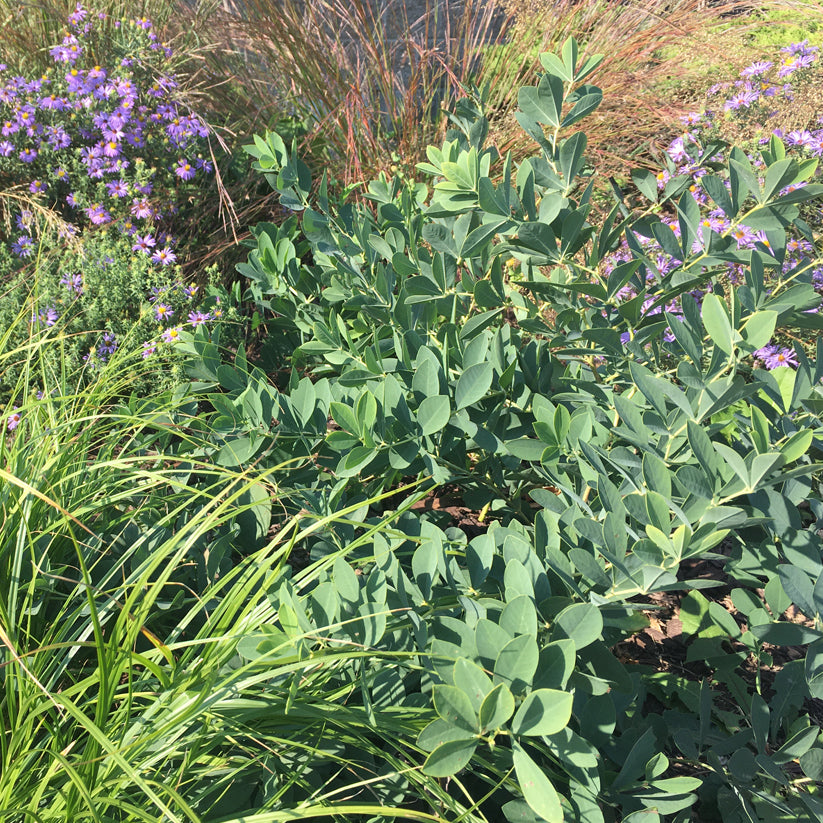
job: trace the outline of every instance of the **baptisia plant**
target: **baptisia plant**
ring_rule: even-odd
[[[78,3],[59,42],[49,50],[54,65],[36,77],[23,66],[0,65],[0,187],[6,220],[3,235],[6,245],[0,264],[0,277],[7,286],[0,310],[8,329],[19,304],[31,299],[34,329],[50,327],[65,315],[64,330],[73,335],[87,330],[91,335],[72,337],[78,360],[101,364],[139,317],[149,289],[172,285],[177,278],[168,276],[178,258],[173,234],[204,178],[212,173],[206,123],[186,106],[172,67],[172,50],[160,42],[149,19],[112,20],[104,13],[94,14]],[[144,335],[152,334],[151,314],[144,312]],[[37,293],[28,294],[33,270],[38,272]]]
[[[823,808],[809,785],[821,776],[820,731],[802,702],[821,693],[823,659],[820,450],[823,369],[810,339],[821,326],[813,272],[820,265],[816,236],[799,211],[822,197],[814,159],[794,159],[777,136],[752,156],[713,139],[669,170],[661,188],[652,171],[632,175],[643,202],[615,190],[615,205],[604,220],[595,216],[584,132],[568,133],[600,104],[601,90],[587,82],[599,64],[569,39],[560,55],[543,54],[540,82],[520,90],[518,121],[539,147],[519,165],[488,144],[483,94],[476,90],[450,113],[453,128],[419,168],[431,185],[383,176],[367,184],[367,205],[333,200],[323,179],[314,196],[310,172],[276,133],[258,137],[247,151],[294,216],[281,225],[260,224],[247,262],[241,265],[257,328],[270,333],[252,357],[241,348],[231,364],[222,361],[219,334],[199,328],[184,347],[192,356],[189,373],[211,402],[212,459],[226,466],[295,464],[294,487],[276,506],[311,519],[360,504],[356,515],[310,540],[311,558],[321,560],[377,528],[375,498],[414,478],[456,496],[459,524],[434,507],[413,518],[400,501],[396,529],[348,558],[363,574],[338,569],[315,591],[281,587],[268,595],[282,610],[270,627],[279,647],[310,661],[311,645],[333,638],[408,657],[395,672],[359,670],[365,703],[389,692],[401,710],[428,704],[432,713],[408,757],[430,776],[444,779],[463,819],[579,821],[678,820],[725,820],[820,819]],[[636,661],[637,640],[662,596],[677,602],[686,649],[682,674]],[[783,337],[794,340],[790,368],[753,368],[758,351]],[[270,645],[263,631],[239,650],[264,675]],[[806,661],[783,665],[782,645],[804,646]],[[807,619],[803,625],[783,617],[791,604]],[[255,508],[275,518],[272,503],[261,497]],[[712,593],[721,582],[731,590],[730,601]],[[291,356],[291,375],[279,369],[284,353]]]

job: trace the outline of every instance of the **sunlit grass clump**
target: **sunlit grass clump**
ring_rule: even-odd
[[[26,367],[0,433],[0,818],[4,821],[132,821],[233,819],[241,812],[256,811],[255,821],[291,820],[293,808],[302,820],[329,814],[325,806],[355,801],[361,813],[375,812],[381,784],[404,769],[398,754],[418,732],[417,710],[408,709],[387,725],[347,701],[361,690],[355,674],[362,647],[351,642],[323,643],[334,627],[288,636],[271,632],[278,606],[270,594],[284,584],[304,592],[337,557],[330,556],[304,570],[290,585],[289,554],[328,524],[321,520],[286,521],[274,534],[258,533],[260,549],[244,557],[236,548],[239,521],[250,512],[253,524],[263,520],[291,466],[259,471],[225,470],[199,457],[208,435],[191,426],[198,400],[182,391],[143,401],[128,394],[134,369],[150,369],[152,362],[123,347],[85,383],[77,386],[52,373],[44,383],[52,388],[39,399],[27,389],[61,339],[37,336],[26,351],[0,349],[0,371],[24,357]],[[257,653],[258,639],[267,632],[274,640]],[[345,793],[333,778],[348,775]]]

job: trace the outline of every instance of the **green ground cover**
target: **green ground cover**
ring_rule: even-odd
[[[678,4],[560,4],[538,52],[504,60],[545,24],[544,9],[513,8],[495,27],[509,41],[467,52],[490,32],[489,10],[466,8],[452,52],[430,54],[411,26],[370,26],[369,6],[283,5],[275,22],[262,1],[245,7],[48,3],[28,10],[1,3],[15,24],[0,56],[0,680],[0,821],[181,821],[271,823],[288,820],[601,823],[819,821],[823,816],[823,566],[821,298],[821,74],[813,8],[776,35],[781,9],[763,12],[766,28],[743,28],[739,8]],[[692,69],[710,85],[686,98],[671,69],[699,41],[706,47]],[[739,43],[716,61],[711,43]]]

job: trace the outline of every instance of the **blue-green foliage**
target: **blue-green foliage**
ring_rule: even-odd
[[[781,270],[787,238],[811,231],[798,220],[798,205],[821,197],[814,164],[791,159],[776,138],[761,154],[759,171],[743,153],[720,144],[704,153],[702,186],[732,222],[722,233],[705,226],[687,174],[673,177],[659,194],[655,180],[636,174],[637,187],[654,202],[642,213],[632,213],[620,197],[605,220],[594,215],[584,133],[561,136],[600,103],[600,90],[583,82],[598,60],[581,61],[571,39],[560,56],[544,55],[541,81],[521,91],[519,121],[540,150],[518,166],[489,147],[481,94],[463,102],[451,116],[456,127],[419,168],[432,176],[432,187],[384,177],[368,184],[367,205],[332,201],[323,180],[314,196],[308,168],[272,133],[247,149],[294,216],[282,225],[259,224],[248,262],[239,267],[268,338],[255,365],[241,348],[231,365],[222,360],[219,331],[195,330],[189,371],[213,406],[213,459],[226,466],[295,464],[291,491],[276,507],[313,517],[351,506],[350,522],[314,536],[312,558],[354,543],[349,564],[341,562],[311,591],[279,580],[269,593],[281,611],[270,635],[244,639],[238,651],[264,668],[273,654],[307,660],[313,648],[336,642],[356,643],[381,655],[356,669],[365,709],[432,706],[431,720],[407,755],[432,777],[460,776],[454,796],[472,797],[488,820],[609,821],[700,820],[820,820],[823,806],[812,786],[823,774],[823,743],[803,701],[823,697],[823,564],[818,531],[823,525],[819,480],[823,365],[796,345],[797,368],[753,369],[753,354],[777,334],[820,329],[809,256],[783,277]],[[431,514],[412,514],[404,492],[384,504],[401,510],[390,530],[359,503],[412,477],[437,488],[449,483],[477,517],[474,537]],[[645,628],[662,592],[680,601],[686,669],[638,665],[615,647]],[[271,502],[263,495],[248,509],[261,517],[246,533],[249,548],[261,542],[270,524]],[[731,233],[740,224],[762,232],[769,243],[741,250]],[[291,377],[276,388],[266,375],[290,355]],[[803,647],[806,655],[769,674],[786,646]],[[603,262],[624,242],[630,258],[607,270]],[[674,264],[661,266],[644,245],[652,238]],[[743,270],[741,286],[728,284],[729,263]],[[723,573],[692,575],[712,560]],[[405,783],[405,803],[421,803]]]

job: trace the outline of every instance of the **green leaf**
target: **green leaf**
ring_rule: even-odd
[[[576,74],[577,61],[579,52],[577,39],[570,36],[563,43],[561,51],[564,65],[570,77],[574,78]]]
[[[500,651],[494,664],[494,683],[506,683],[514,693],[519,694],[524,692],[531,684],[536,671],[539,659],[539,653],[536,640],[531,635],[521,635],[507,642]]]
[[[823,748],[814,748],[801,756],[799,762],[804,774],[813,781],[819,783],[823,778]]]
[[[531,597],[523,594],[516,597],[504,607],[500,617],[499,625],[511,635],[527,634],[537,637],[537,612]]]
[[[758,693],[752,694],[751,714],[755,745],[759,752],[764,753],[768,739],[770,720],[770,715],[768,706],[765,701]]]
[[[813,433],[811,429],[806,429],[794,433],[784,444],[780,446],[780,452],[787,464],[796,461],[806,453],[811,445],[813,438]]]
[[[224,444],[214,457],[215,461],[220,467],[231,468],[240,466],[248,461],[262,446],[266,442],[264,438],[251,435],[231,439]]]
[[[418,356],[414,373],[412,380],[412,391],[416,394],[421,394],[424,398],[431,397],[438,395],[440,391],[439,368],[429,357],[424,357]],[[430,352],[427,348],[420,351]]]
[[[459,251],[459,256],[468,259],[475,256],[491,243],[491,241],[501,228],[508,221],[502,220],[496,220],[490,223],[486,223],[473,230],[467,235]]]
[[[476,732],[478,728],[477,716],[469,696],[461,689],[455,686],[443,685],[438,684],[433,687],[433,699],[435,710],[441,718],[452,725],[470,732]]]
[[[574,79],[574,75],[570,73],[568,69],[560,57],[552,53],[542,53],[539,55],[540,63],[547,72],[551,73],[566,82],[572,82]]]
[[[483,617],[477,623],[475,630],[475,640],[478,652],[482,662],[486,668],[492,668],[501,651],[512,638],[508,633],[497,624]]]
[[[822,633],[795,623],[780,622],[753,626],[749,629],[755,637],[764,642],[779,646],[792,646],[809,644],[823,637]]]
[[[749,160],[741,149],[735,147],[731,153],[729,164],[729,173],[732,184],[734,190],[734,177],[739,178],[758,203],[762,203],[763,199],[757,174],[754,170]],[[740,197],[741,203],[744,198]]]
[[[725,305],[713,292],[704,296],[702,308],[702,317],[704,326],[708,334],[716,346],[727,355],[731,355],[734,348],[734,334]]]
[[[433,777],[448,777],[452,776],[461,770],[467,765],[475,751],[477,743],[477,739],[470,739],[462,740],[458,739],[445,742],[435,748],[427,758],[422,768],[423,773]]]
[[[512,722],[511,728],[513,733],[531,736],[551,735],[557,733],[567,725],[571,717],[573,697],[569,692],[550,689],[539,689],[530,693],[520,706]]]
[[[784,590],[798,609],[807,617],[811,619],[815,618],[816,609],[814,599],[814,587],[806,572],[795,566],[787,564],[780,564],[778,568],[779,579]]]
[[[772,575],[769,579],[764,590],[766,601],[770,609],[775,620],[781,616],[788,609],[791,604],[791,600],[783,589],[778,576]]]
[[[426,726],[418,736],[417,745],[425,751],[431,752],[443,743],[457,741],[476,741],[476,736],[441,719],[437,718]]]
[[[464,657],[456,662],[453,672],[454,686],[466,693],[470,700],[474,711],[479,712],[485,697],[492,689],[492,682],[480,666]],[[481,725],[483,725],[482,712],[481,714]]]
[[[565,128],[575,123],[584,118],[597,109],[602,101],[603,94],[599,89],[595,91],[593,86],[587,86],[590,91],[579,98],[563,119],[561,127]]]
[[[658,198],[658,188],[656,175],[646,169],[639,168],[632,170],[631,175],[632,180],[636,187],[646,198],[655,203]]]
[[[563,823],[563,812],[558,794],[549,780],[540,768],[516,741],[513,745],[513,758],[515,770],[524,798],[532,810],[548,823]]]
[[[768,344],[773,335],[778,315],[776,311],[767,310],[756,312],[748,318],[741,330],[741,334],[743,338],[743,343],[741,347],[750,353]]]
[[[336,473],[341,477],[351,477],[355,475],[367,466],[375,457],[377,453],[373,448],[362,446],[357,446],[341,459],[336,468]]]
[[[599,638],[603,629],[603,620],[599,609],[592,603],[577,603],[569,606],[562,610],[555,619],[553,637],[556,641],[557,636],[571,639],[577,649],[583,648]]]
[[[727,190],[721,178],[715,175],[710,174],[700,178],[700,183],[706,192],[716,204],[717,204],[727,217],[733,219],[737,213]]]
[[[359,396],[356,406],[356,414],[361,436],[371,433],[375,424],[377,413],[377,403],[375,398],[371,391],[367,389]]]
[[[484,397],[491,385],[493,377],[493,368],[491,363],[483,362],[470,367],[459,377],[455,390],[455,406],[457,411],[472,405]]]
[[[551,74],[544,74],[537,87],[520,87],[518,94],[518,105],[526,116],[538,122],[550,125],[554,127],[559,127],[564,95],[564,84],[559,78]]]
[[[357,603],[360,598],[360,585],[359,578],[346,560],[341,557],[339,557],[334,560],[332,575],[333,584],[340,597],[350,603]]]
[[[417,412],[417,418],[422,430],[422,434],[428,436],[440,431],[445,427],[449,420],[451,413],[449,398],[443,395],[427,396],[421,403]]]
[[[565,689],[574,668],[576,657],[576,652],[573,642],[567,639],[552,641],[540,650],[538,671],[533,681],[534,688],[556,688]]]
[[[805,663],[805,672],[806,680],[811,696],[815,699],[823,699],[823,640],[818,640],[810,645],[807,651]]]
[[[355,411],[347,405],[337,402],[332,402],[329,407],[329,410],[333,420],[344,430],[358,437],[360,436],[360,429]]]
[[[528,462],[539,462],[546,448],[546,444],[541,440],[524,437],[508,441],[504,444],[507,451],[515,457]]]
[[[461,340],[468,341],[484,329],[491,325],[499,316],[503,308],[495,308],[472,316],[462,327],[459,335]]]
[[[784,765],[799,758],[813,747],[817,739],[819,732],[819,728],[815,726],[810,726],[798,732],[788,739],[773,756],[774,762],[778,765]]]
[[[578,132],[562,142],[559,153],[559,161],[562,173],[568,187],[584,167],[584,154],[587,142],[586,136],[584,132]]]
[[[654,491],[658,493],[668,500],[671,496],[671,475],[665,463],[658,457],[649,451],[643,456],[642,463],[642,473],[644,482],[650,491]]]
[[[687,434],[690,445],[699,465],[711,480],[719,473],[720,459],[710,439],[704,429],[690,419],[687,424]]]
[[[479,711],[480,725],[484,733],[496,731],[502,727],[513,714],[515,707],[514,697],[506,684],[500,683],[485,696]]]
[[[686,465],[678,469],[675,476],[678,483],[682,485],[688,493],[695,495],[704,499],[711,500],[713,496],[714,492],[705,473],[697,467],[692,465]]]

